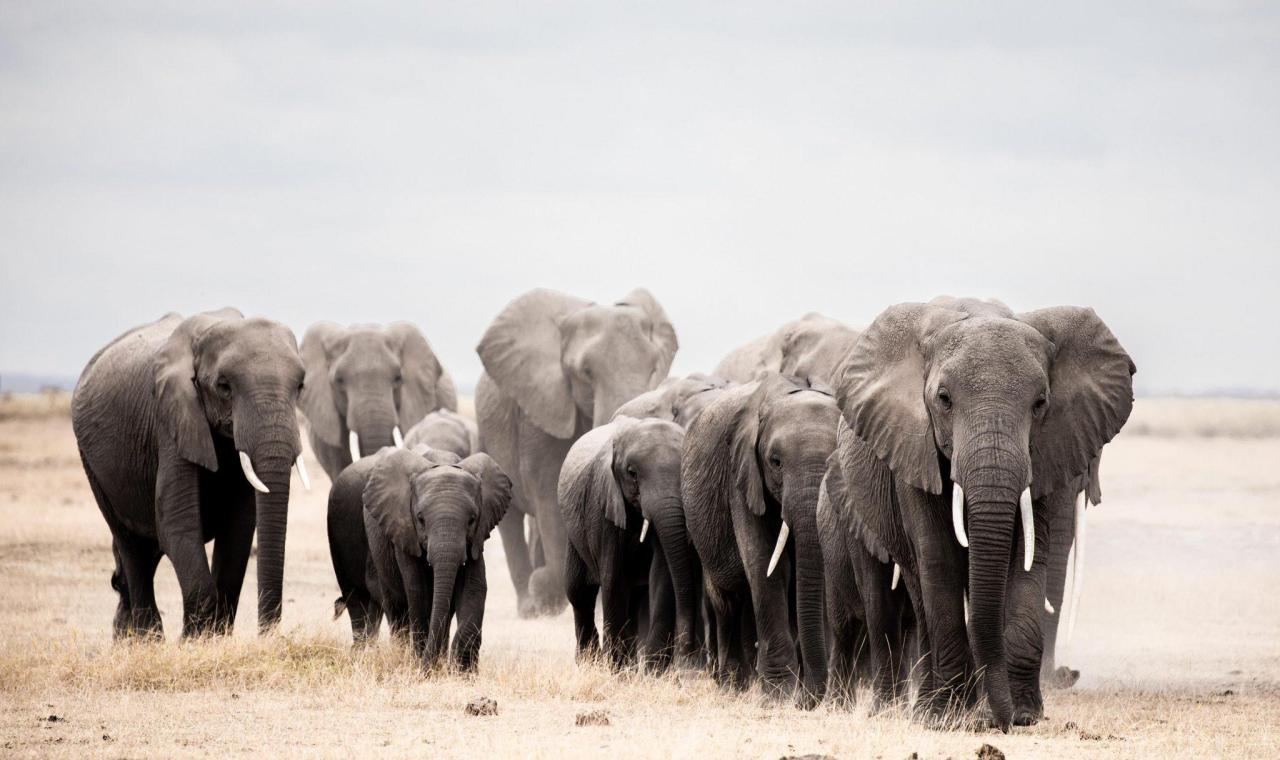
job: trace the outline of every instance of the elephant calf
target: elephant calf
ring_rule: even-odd
[[[511,497],[510,481],[490,457],[481,453],[462,459],[451,453],[420,447],[411,450],[387,448],[346,468],[331,489],[328,520],[331,553],[342,594],[335,610],[348,609],[357,645],[374,635],[384,610],[394,636],[406,636],[427,667],[440,661],[454,615],[459,620],[453,646],[453,658],[463,672],[476,670],[487,588],[483,544],[508,508]]]

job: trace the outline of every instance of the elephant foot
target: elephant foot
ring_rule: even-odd
[[[1063,689],[1071,688],[1078,680],[1080,676],[1080,671],[1064,666],[1060,666],[1052,670],[1042,673],[1041,683],[1048,688]]]
[[[529,579],[529,591],[519,602],[518,614],[523,618],[546,617],[558,615],[569,603],[564,589],[553,578],[547,567],[539,567],[532,572]]]

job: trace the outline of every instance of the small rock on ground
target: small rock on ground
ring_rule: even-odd
[[[575,726],[607,726],[611,724],[609,716],[607,712],[603,710],[594,710],[577,714],[575,721]]]
[[[478,697],[468,702],[465,708],[465,714],[473,716],[489,716],[498,714],[498,708],[496,700],[486,697]]]
[[[981,760],[1005,760],[1005,756],[1003,752],[994,746],[989,744],[983,744],[977,751],[976,755]]]

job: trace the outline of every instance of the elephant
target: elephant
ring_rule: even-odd
[[[823,610],[824,568],[816,522],[817,498],[827,459],[835,445],[835,426],[840,414],[829,392],[806,381],[776,374],[763,374],[759,380],[725,390],[688,428],[682,453],[681,488],[689,534],[702,564],[704,587],[714,614],[716,671],[719,681],[744,687],[758,671],[768,693],[783,694],[801,685],[796,696],[799,706],[811,709],[824,697],[827,672]],[[756,666],[749,664],[754,645]],[[795,651],[798,632],[800,662]]]
[[[430,448],[451,451],[462,459],[479,452],[478,429],[473,421],[453,411],[446,409],[440,409],[426,415],[404,435],[405,447],[410,448],[420,445],[424,445]]]
[[[616,668],[635,660],[638,631],[648,619],[644,650],[648,666],[660,672],[674,659],[690,663],[696,656],[698,595],[690,565],[694,561],[689,545],[680,493],[680,460],[685,430],[671,421],[620,417],[583,435],[571,448],[559,477],[558,497],[569,541],[565,563],[565,592],[574,612],[577,651],[581,657],[602,646],[594,626],[597,594],[603,603],[603,650]]]
[[[425,667],[441,662],[453,617],[458,623],[453,645],[453,660],[462,672],[474,672],[477,667],[487,589],[483,544],[508,508],[511,496],[510,480],[490,457],[480,452],[462,460],[453,453],[418,446],[411,450],[388,447],[345,468],[330,492],[328,520],[331,557],[342,594],[335,606],[335,613],[349,612],[356,646],[374,639],[384,610],[394,638],[406,639]]]
[[[1134,363],[1093,309],[1063,306],[1016,314],[1001,302],[941,297],[930,302],[900,304],[884,310],[854,344],[837,373],[836,397],[843,416],[837,450],[849,496],[832,508],[845,511],[871,554],[897,562],[910,596],[922,658],[927,664],[921,686],[923,708],[936,717],[972,704],[979,673],[994,724],[1003,730],[1037,721],[1043,714],[1040,680],[1048,552],[1060,514],[1069,514],[1091,462],[1124,424],[1132,408]],[[878,468],[880,475],[858,481],[856,473]]]
[[[170,558],[183,594],[183,637],[231,631],[256,529],[257,540],[258,620],[260,633],[272,629],[280,619],[290,478],[295,462],[302,482],[307,485],[295,405],[305,375],[293,332],[278,323],[227,309],[184,318],[175,312],[124,333],[93,356],[79,378],[72,397],[72,423],[80,456],[93,494],[110,529],[115,566],[111,582],[119,597],[113,628],[116,639],[135,634],[163,638],[163,627],[154,594],[154,574],[161,556]],[[213,540],[212,569],[204,545]]]
[[[1067,613],[1067,642],[1070,643],[1080,602],[1083,583],[1087,508],[1101,504],[1100,455],[1090,463],[1088,474],[1082,477],[1074,490],[1077,494],[1073,515],[1061,510],[1051,515],[1049,556],[1046,565],[1046,602],[1042,623],[1044,640],[1041,664],[1041,683],[1052,687],[1069,688],[1081,677],[1079,670],[1056,664],[1057,642],[1062,614]],[[1065,592],[1069,561],[1072,577],[1072,597],[1070,605],[1066,605]]]
[[[585,432],[608,421],[621,404],[657,386],[666,377],[678,345],[676,333],[661,306],[647,290],[638,288],[613,305],[596,304],[556,291],[538,288],[514,299],[490,324],[476,349],[485,368],[476,389],[477,418],[482,449],[495,458],[514,483],[516,509],[510,511],[499,529],[522,616],[558,613],[565,606],[564,561],[567,541],[556,497],[558,473],[572,443]],[[544,564],[534,569],[525,539],[521,510],[534,518]]]
[[[755,379],[762,373],[776,372],[790,376],[815,379],[830,385],[835,369],[859,335],[859,331],[839,321],[812,311],[801,318],[787,323],[771,334],[756,339],[734,350],[721,361],[713,374],[733,382],[743,383]]]
[[[693,373],[684,377],[668,378],[656,388],[639,395],[619,407],[613,418],[625,417],[661,419],[674,422],[685,429],[730,383],[720,378],[699,373]]]
[[[347,465],[388,445],[403,446],[403,434],[429,413],[442,408],[457,411],[456,387],[418,328],[404,321],[385,326],[367,325],[344,327],[331,322],[320,322],[311,326],[304,335],[300,351],[306,370],[305,386],[297,404],[307,422],[308,436],[313,452],[332,482]]]

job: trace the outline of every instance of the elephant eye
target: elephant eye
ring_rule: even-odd
[[[782,463],[779,457],[775,455],[770,455],[769,460],[770,464],[775,468],[781,468]]]
[[[637,472],[632,464],[626,467],[626,473],[630,478],[634,479],[638,477]]]
[[[221,376],[216,380],[216,389],[221,396],[225,398],[230,398],[232,391],[231,386],[228,380],[225,377]]]
[[[402,384],[403,378],[401,374],[397,374],[393,379],[394,384],[398,386]]]
[[[952,407],[952,400],[948,391],[944,387],[940,387],[937,392],[937,398],[943,409],[949,411]]]
[[[1034,412],[1041,413],[1046,409],[1048,400],[1046,394],[1042,393],[1035,401],[1033,407]]]

